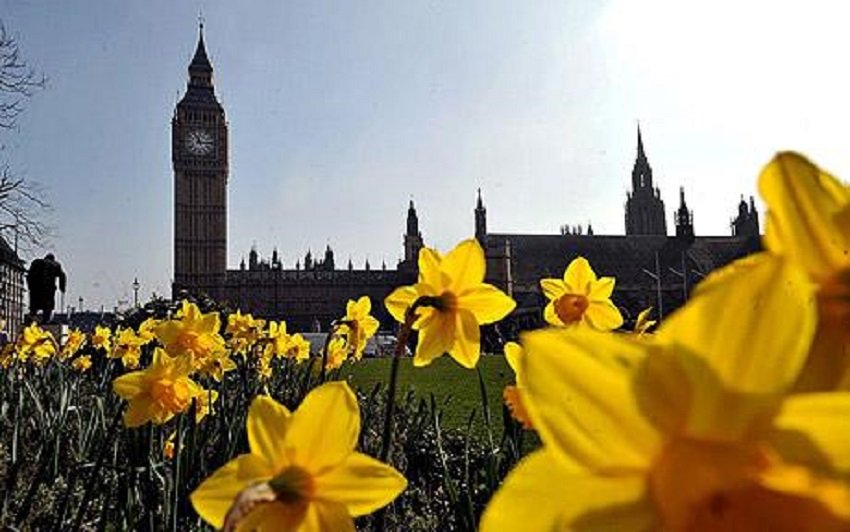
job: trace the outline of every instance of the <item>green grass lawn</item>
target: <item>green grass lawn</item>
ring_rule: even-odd
[[[438,404],[445,404],[443,411],[443,425],[448,428],[465,428],[471,410],[476,409],[476,433],[483,433],[482,400],[477,371],[463,368],[448,356],[443,356],[425,368],[413,368],[411,357],[402,359],[399,367],[398,396],[402,396],[408,389],[412,389],[418,396],[428,401],[432,393]],[[503,427],[502,410],[502,390],[506,384],[513,384],[515,376],[502,355],[481,356],[478,366],[484,381],[495,435],[500,435]],[[339,378],[347,379],[356,387],[365,392],[369,392],[375,384],[388,382],[391,359],[387,358],[365,359],[353,365],[345,364]]]

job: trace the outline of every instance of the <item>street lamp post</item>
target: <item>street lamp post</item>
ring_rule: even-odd
[[[134,308],[138,308],[138,293],[140,286],[140,284],[137,277],[135,278],[132,287],[133,285],[134,295]]]
[[[655,280],[656,284],[656,291],[658,310],[659,319],[663,319],[663,311],[662,292],[661,275],[659,254],[656,250],[655,255],[655,272],[642,268],[643,273]]]

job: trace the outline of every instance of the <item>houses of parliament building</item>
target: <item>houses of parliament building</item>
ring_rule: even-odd
[[[413,201],[409,203],[403,242],[405,258],[393,267],[356,268],[350,263],[340,268],[329,245],[321,258],[308,254],[292,268],[285,268],[275,251],[269,259],[262,259],[254,248],[236,270],[227,268],[228,125],[224,111],[215,94],[212,65],[207,54],[202,29],[188,71],[187,90],[175,108],[172,120],[172,158],[174,178],[174,268],[173,295],[178,298],[182,293],[205,294],[260,317],[286,320],[294,330],[325,329],[329,322],[344,315],[346,301],[365,295],[372,297],[374,313],[387,329],[393,325],[381,302],[395,287],[415,283],[417,276],[417,256],[424,243]],[[613,299],[628,321],[645,307],[652,306],[663,316],[682,304],[695,283],[714,269],[759,249],[759,217],[752,200],[741,200],[729,236],[695,236],[692,212],[686,205],[684,190],[680,190],[680,205],[674,214],[675,236],[668,236],[665,208],[638,130],[637,152],[631,177],[633,187],[625,202],[625,235],[596,235],[588,225],[587,230],[567,229],[550,235],[490,233],[487,228],[487,213],[480,191],[474,209],[474,234],[487,252],[487,281],[502,288],[519,302],[510,320],[518,328],[540,325],[545,299],[539,288],[539,278],[561,276],[566,265],[577,256],[585,256],[600,275],[617,277]]]

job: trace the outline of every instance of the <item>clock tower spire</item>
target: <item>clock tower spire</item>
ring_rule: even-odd
[[[176,107],[172,120],[172,159],[174,178],[174,295],[183,290],[196,294],[205,293],[215,298],[220,297],[227,266],[227,191],[228,169],[228,127],[224,111],[215,94],[213,80],[213,68],[206,49],[201,21],[196,49],[188,68],[188,79],[186,91]]]

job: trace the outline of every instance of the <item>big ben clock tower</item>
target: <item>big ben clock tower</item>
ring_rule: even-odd
[[[226,271],[227,233],[228,132],[224,110],[216,98],[212,79],[213,69],[206,52],[201,24],[197,48],[188,69],[189,76],[186,93],[176,106],[172,120],[172,157],[174,178],[174,296],[182,289],[194,293],[205,293],[216,298],[220,297]]]

